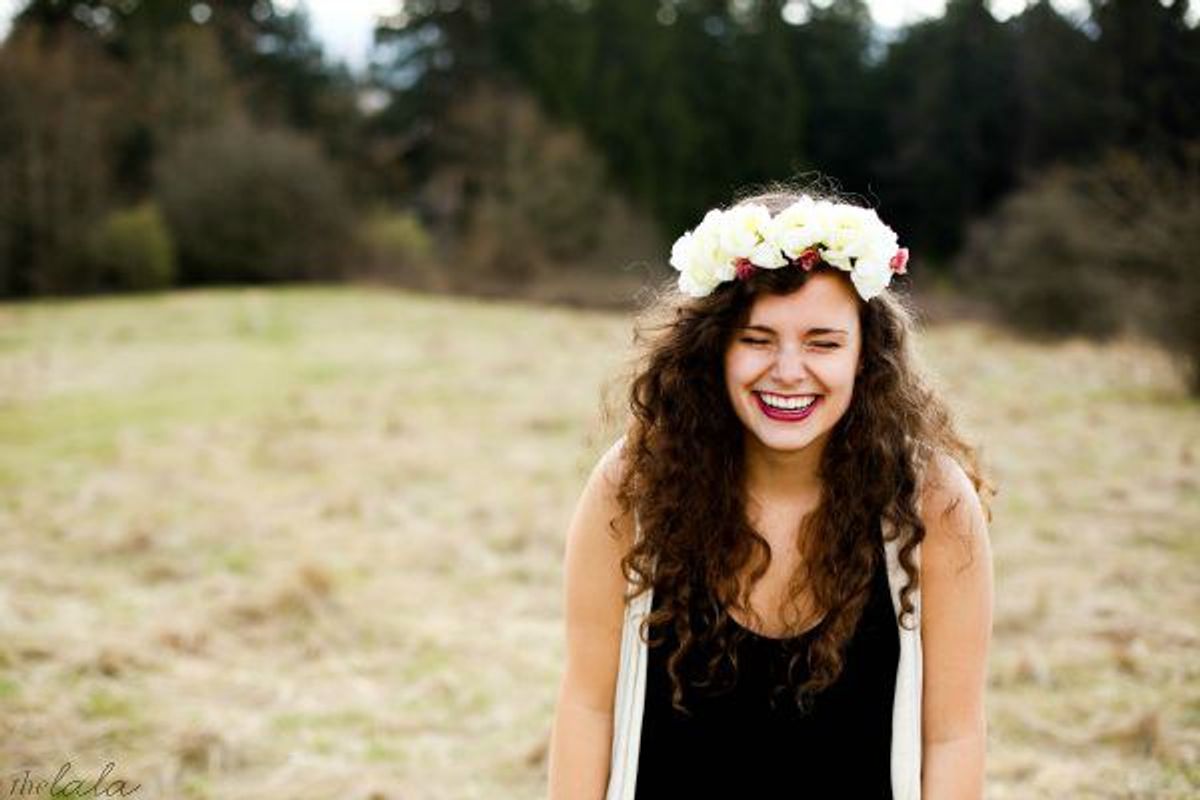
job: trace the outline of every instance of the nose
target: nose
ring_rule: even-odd
[[[808,372],[802,348],[786,345],[778,351],[778,355],[773,365],[772,376],[781,386],[799,385],[803,382]]]

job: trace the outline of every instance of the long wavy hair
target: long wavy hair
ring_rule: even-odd
[[[749,603],[750,589],[767,570],[771,557],[769,545],[747,519],[744,477],[744,426],[733,409],[724,380],[724,355],[738,329],[746,323],[756,297],[765,294],[786,295],[800,288],[812,273],[828,271],[849,283],[848,273],[821,263],[810,272],[792,268],[757,270],[747,279],[728,281],[703,298],[686,297],[670,281],[657,288],[634,322],[635,355],[628,381],[629,420],[623,442],[624,469],[617,492],[622,512],[635,514],[640,534],[620,564],[631,587],[627,601],[652,587],[663,600],[644,620],[638,634],[649,643],[649,626],[673,625],[680,645],[667,659],[674,707],[685,714],[683,664],[703,664],[694,686],[719,692],[736,682],[738,644],[747,634],[724,610],[731,606],[757,617]],[[934,389],[914,349],[915,314],[905,298],[889,289],[867,302],[857,295],[862,340],[860,365],[850,406],[831,432],[819,466],[820,499],[796,532],[804,550],[795,574],[790,577],[786,606],[794,609],[806,589],[821,624],[785,642],[787,673],[770,700],[788,689],[801,712],[841,674],[847,645],[866,606],[883,539],[882,519],[890,521],[906,577],[897,624],[911,623],[912,593],[921,582],[913,552],[926,533],[918,509],[921,480],[935,453],[945,453],[959,463],[972,481],[990,521],[991,512],[983,492],[996,490],[983,474],[976,450],[958,435],[952,412]],[[738,204],[760,202],[775,214],[799,198],[797,190],[775,187],[765,193],[744,197]],[[809,670],[801,683],[795,676],[804,659]],[[829,192],[803,191],[811,196],[831,197]],[[748,583],[737,579],[749,564]]]

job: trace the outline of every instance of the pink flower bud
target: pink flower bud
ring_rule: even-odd
[[[737,277],[744,280],[750,277],[756,268],[748,258],[742,257],[735,260],[735,269]]]
[[[804,270],[809,271],[820,262],[821,258],[818,249],[814,247],[810,247],[801,254],[797,262]]]
[[[894,273],[899,274],[906,274],[906,266],[909,256],[909,252],[908,248],[900,248],[895,254],[890,261],[890,266]]]

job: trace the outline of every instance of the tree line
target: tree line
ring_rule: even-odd
[[[1195,195],[1195,145],[1200,136],[1200,37],[1183,0],[1092,0],[1087,16],[1066,18],[1043,0],[1001,23],[981,0],[950,0],[943,15],[888,34],[874,26],[863,0],[405,0],[378,21],[369,72],[358,77],[325,57],[302,10],[285,10],[266,0],[29,0],[0,49],[0,293],[10,296],[221,282],[336,278],[371,269],[444,286],[488,283],[518,287],[563,269],[610,271],[635,259],[661,268],[666,243],[739,190],[769,181],[824,175],[881,210],[929,273],[971,285],[971,266],[1008,271],[1055,250],[1057,260],[1094,258],[1092,249],[1072,246],[1082,220],[1097,221],[1102,252],[1111,220],[1105,207],[1064,209],[1089,198],[1060,186],[1100,185],[1174,199],[1134,202],[1133,209],[1185,207]],[[1127,275],[1162,274],[1133,243],[1133,254],[1112,269]],[[1045,325],[1053,328],[1071,291],[1043,298]],[[1183,226],[1165,253],[1195,252]],[[1024,269],[1031,292],[1045,282],[1044,267]],[[1120,329],[1121,313],[1109,324],[1089,323],[1096,331]],[[1154,232],[1175,223],[1150,221],[1133,224]],[[1177,293],[1187,275],[1160,279]]]

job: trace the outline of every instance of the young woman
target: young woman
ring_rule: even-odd
[[[671,250],[679,288],[662,293],[638,339],[646,346],[630,385],[631,425],[593,469],[569,528],[565,559],[566,661],[551,738],[548,776],[552,800],[700,797],[981,798],[984,784],[986,666],[992,620],[992,565],[987,529],[989,484],[973,449],[956,431],[951,412],[923,375],[914,350],[912,313],[887,287],[893,275],[906,273],[907,252],[872,210],[807,194],[776,191],[712,211]]]

